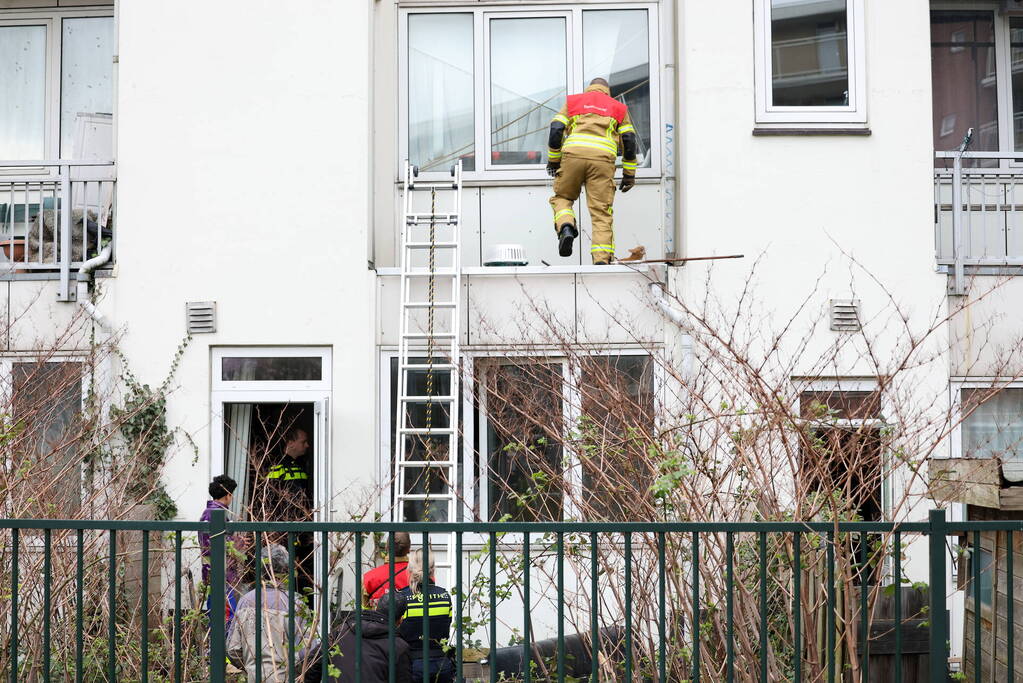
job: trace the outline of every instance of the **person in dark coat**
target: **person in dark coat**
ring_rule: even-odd
[[[394,627],[394,652],[390,650],[387,601],[390,596],[385,596],[379,602],[376,610],[362,612],[361,630],[362,640],[362,654],[361,683],[389,683],[389,656],[393,654],[395,661],[395,683],[413,683],[411,661],[409,655],[409,645],[401,636],[396,623]],[[329,674],[326,680],[336,683],[355,683],[356,635],[353,616],[334,628],[328,652],[332,671],[337,669],[338,675]],[[322,664],[321,650],[317,648],[311,652],[306,660],[304,683],[317,683],[321,682]],[[401,620],[402,606],[398,603],[395,618]]]

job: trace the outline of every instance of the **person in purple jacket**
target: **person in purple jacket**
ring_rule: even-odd
[[[235,612],[240,584],[244,553],[248,546],[247,539],[244,535],[235,534],[227,538],[227,555],[225,569],[226,601],[226,618],[228,627]],[[217,475],[208,487],[210,499],[200,517],[199,522],[208,522],[214,509],[229,509],[237,483],[228,475]],[[198,535],[202,561],[202,576],[204,584],[208,586],[210,579],[210,534],[200,531]],[[210,604],[208,597],[207,602],[207,612]]]

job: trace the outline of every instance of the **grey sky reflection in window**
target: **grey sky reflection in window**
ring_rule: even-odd
[[[566,41],[566,21],[559,17],[492,19],[490,37],[492,163],[496,165],[531,164],[545,164],[549,123],[564,103],[567,90]]]
[[[463,171],[474,171],[473,36],[473,14],[445,13],[441,14],[411,14],[408,20],[408,141],[410,162],[424,171],[445,171],[460,158],[463,162]]]
[[[222,359],[222,381],[318,381],[322,379],[322,357],[226,357]]]
[[[626,104],[639,139],[639,166],[650,167],[651,129],[651,104],[648,15],[647,10],[636,10],[588,10],[583,12],[583,51],[584,85],[598,77],[608,79],[612,96]]]

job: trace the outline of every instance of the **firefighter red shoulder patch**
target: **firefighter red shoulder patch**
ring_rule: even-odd
[[[600,92],[593,91],[572,95],[567,98],[567,111],[569,117],[589,114],[614,118],[619,124],[623,121],[627,112],[627,106]]]

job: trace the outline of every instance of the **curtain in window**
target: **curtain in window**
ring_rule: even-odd
[[[997,391],[992,397],[991,389],[962,389],[962,404],[964,414],[972,410],[962,423],[962,455],[968,458],[1000,458],[1003,463],[1007,462],[1023,464],[1023,389],[1011,388]],[[1012,475],[1011,469],[1005,472],[1007,479]]]
[[[253,403],[225,404],[225,440],[226,474],[236,481],[238,486],[230,506],[231,513],[238,519],[242,519],[242,512],[248,499],[248,493],[251,488],[249,480],[250,466],[249,457],[253,409]]]
[[[408,37],[409,122],[408,141],[410,162],[424,171],[445,171],[460,157],[463,161],[463,170],[474,171],[473,39],[473,14],[444,13],[440,14],[414,14],[409,16]]]
[[[62,158],[85,158],[85,153],[91,150],[75,149],[75,143],[82,144],[80,139],[76,141],[76,118],[79,113],[113,113],[113,74],[114,26],[113,17],[69,18],[62,21],[61,89],[61,139],[60,154]]]
[[[45,155],[45,82],[46,58],[46,26],[1,26],[0,31],[0,159],[43,159]]]

